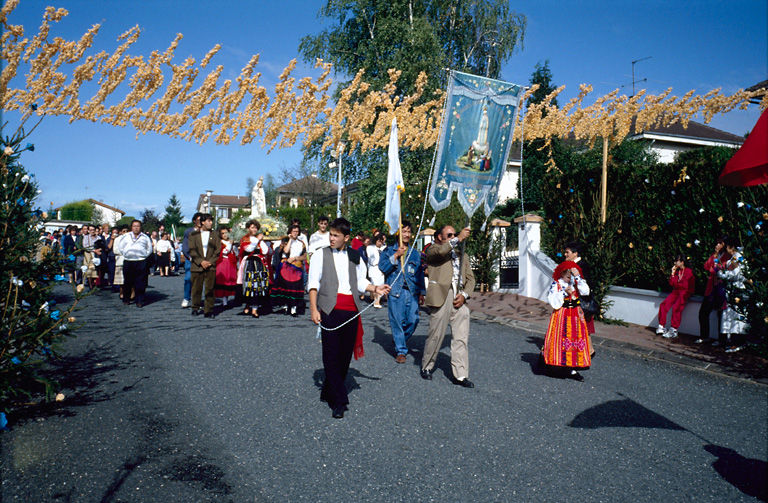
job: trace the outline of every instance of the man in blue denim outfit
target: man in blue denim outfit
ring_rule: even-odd
[[[184,270],[185,268],[184,285],[184,297],[180,307],[184,308],[189,307],[191,300],[191,291],[192,287],[191,282],[191,263],[189,243],[189,235],[193,232],[200,229],[201,222],[200,221],[202,214],[198,212],[194,214],[192,221],[193,227],[188,228],[185,232],[182,243],[182,252],[185,259]]]
[[[396,363],[405,363],[408,351],[407,344],[408,339],[412,336],[419,322],[419,305],[424,303],[425,288],[424,273],[421,264],[421,254],[416,250],[408,250],[412,235],[411,223],[403,219],[400,231],[402,238],[402,246],[397,243],[388,247],[382,252],[378,267],[385,276],[386,283],[392,287],[387,300],[389,319],[395,345]],[[401,261],[401,257],[406,257],[404,267]]]

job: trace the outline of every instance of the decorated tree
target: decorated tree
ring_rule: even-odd
[[[20,163],[21,153],[34,151],[33,144],[25,144],[25,135],[21,129],[11,137],[0,137],[0,202],[0,252],[0,361],[0,429],[7,423],[5,412],[19,399],[43,387],[50,395],[54,390],[55,385],[38,376],[34,370],[40,362],[55,355],[56,345],[67,332],[67,325],[76,322],[70,315],[80,294],[75,292],[75,302],[69,306],[60,306],[53,301],[52,289],[55,281],[63,279],[59,274],[62,266],[58,248],[49,240],[41,238],[42,224],[48,215],[35,206],[39,191],[36,181]]]

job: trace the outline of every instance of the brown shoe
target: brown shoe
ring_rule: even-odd
[[[406,363],[406,355],[402,354],[398,354],[395,359],[396,363],[402,364]]]

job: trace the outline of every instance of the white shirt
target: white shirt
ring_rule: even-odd
[[[265,241],[261,240],[254,236],[249,236],[250,244],[245,247],[245,252],[250,253],[256,250],[257,245],[260,248],[261,254],[266,255],[269,251],[269,245]]]
[[[165,253],[172,250],[172,245],[170,241],[161,239],[157,242],[156,247],[156,252],[159,254]]]
[[[290,245],[289,254],[288,258],[293,258],[298,257],[302,255],[305,248],[305,244],[301,239],[301,234],[297,240],[290,239]]]
[[[133,232],[129,232],[122,237],[116,244],[118,246],[119,252],[128,261],[134,261],[143,260],[153,253],[153,245],[151,239],[146,234],[140,233],[137,237]]]
[[[338,294],[351,295],[349,272],[349,258],[346,250],[331,249],[338,281]],[[323,259],[310,261],[307,288],[309,290],[319,290],[320,282],[322,278]],[[356,265],[357,285],[358,291],[361,293],[365,291],[370,283],[366,277],[367,269],[363,259]]]
[[[309,240],[308,249],[307,247],[308,254],[312,254],[321,248],[328,246],[330,246],[330,242],[329,237],[330,233],[329,231],[323,232],[317,231],[312,234]]]
[[[565,299],[569,297],[574,298],[573,294],[568,294],[565,289],[569,286],[575,290],[577,290],[580,296],[584,296],[589,295],[590,291],[589,287],[586,281],[579,276],[572,276],[571,281],[567,282],[562,279],[552,282],[548,295],[548,300],[551,306],[555,309],[559,309],[563,306]]]
[[[201,236],[203,251],[203,257],[207,256],[208,243],[209,241],[210,235],[210,231],[201,231]]]

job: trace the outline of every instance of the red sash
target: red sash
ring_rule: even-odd
[[[358,310],[352,295],[337,294],[337,301],[334,309],[342,311],[346,311],[357,312]],[[361,319],[358,315],[357,320],[357,333],[353,353],[356,360],[364,356],[363,341],[363,328]]]

